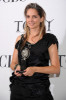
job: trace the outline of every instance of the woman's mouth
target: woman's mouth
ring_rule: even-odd
[[[29,25],[33,26],[35,24],[33,23],[29,23]]]

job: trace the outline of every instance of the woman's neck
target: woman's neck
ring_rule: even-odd
[[[34,37],[32,36],[38,36],[40,33],[40,28],[35,28],[37,29],[31,29],[30,32],[30,36]]]

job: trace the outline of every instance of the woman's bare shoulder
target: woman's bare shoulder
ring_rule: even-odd
[[[25,36],[27,35],[23,34],[22,35],[20,35],[16,38],[16,42],[18,42],[21,38],[22,36],[23,35],[25,39]]]
[[[16,42],[17,42],[21,39],[21,35],[20,35],[16,38]]]

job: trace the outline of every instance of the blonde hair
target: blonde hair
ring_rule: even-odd
[[[27,12],[30,8],[34,9],[39,13],[37,14],[41,17],[40,18],[44,17],[43,23],[42,21],[40,24],[40,32],[39,36],[41,36],[42,34],[42,36],[46,33],[46,29],[45,24],[46,14],[43,8],[41,7],[36,3],[31,3],[27,5],[24,11],[25,17],[27,13]],[[25,38],[23,43],[22,44],[23,48],[25,44],[29,37],[30,30],[26,22],[25,24],[25,28],[24,26],[25,34]]]

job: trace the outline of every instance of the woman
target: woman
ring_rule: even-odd
[[[32,4],[27,5],[25,9],[25,14],[26,20],[25,29],[26,33],[22,35],[17,37],[15,45],[15,47],[11,64],[10,66],[12,70],[14,70],[13,76],[10,79],[10,81],[13,83],[10,85],[11,91],[11,95],[10,100],[53,100],[53,98],[49,89],[50,84],[49,79],[49,74],[58,74],[60,71],[60,67],[58,53],[58,42],[56,36],[52,34],[48,33],[46,33],[45,20],[45,16],[46,16],[45,12],[39,5],[35,3],[30,3]],[[51,64],[49,67],[49,60],[50,59]]]

